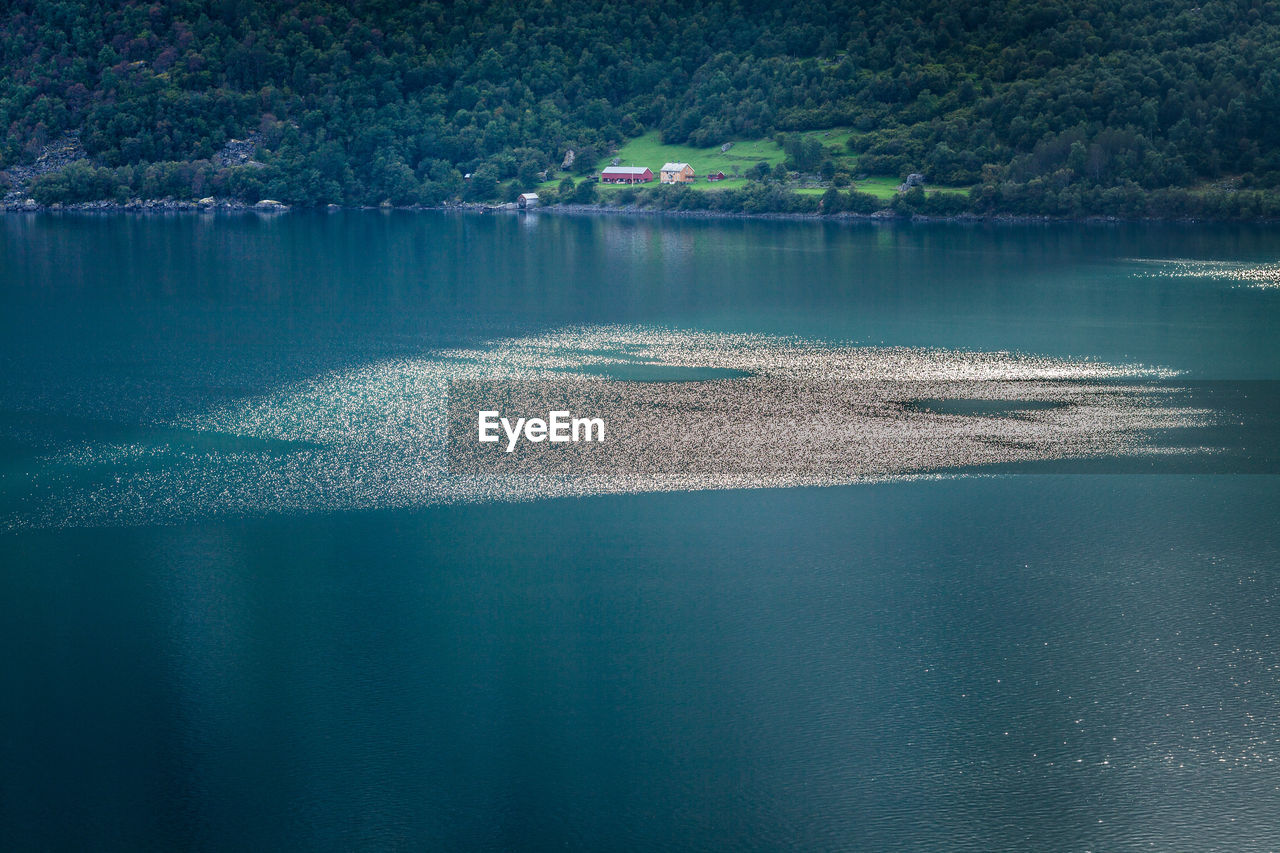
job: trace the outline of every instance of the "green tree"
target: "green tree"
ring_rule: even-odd
[[[477,170],[467,182],[463,194],[464,198],[469,201],[485,201],[494,199],[497,195],[498,187],[496,178],[492,170],[486,167]]]
[[[843,212],[846,208],[846,200],[844,195],[837,189],[833,187],[825,192],[821,199],[821,212],[825,215],[831,215]]]
[[[595,182],[590,180],[583,180],[578,183],[575,189],[573,199],[576,204],[593,204],[597,199],[597,187]]]

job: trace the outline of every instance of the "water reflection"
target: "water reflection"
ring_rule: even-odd
[[[1157,440],[1170,431],[1213,424],[1216,414],[1188,404],[1167,381],[1168,369],[1016,354],[908,348],[869,348],[770,336],[597,326],[489,342],[486,346],[438,349],[420,358],[388,360],[344,370],[133,431],[109,431],[46,456],[31,478],[31,497],[9,520],[14,525],[142,523],[219,515],[306,512],[607,493],[846,484],[890,477],[951,474],[1016,463],[1212,452]],[[556,447],[556,453],[474,456],[475,418],[489,398],[514,391],[517,417],[566,408],[606,419],[612,440],[597,446]]]
[[[1209,281],[1225,281],[1248,287],[1268,289],[1280,288],[1280,264],[1272,263],[1261,264],[1235,261],[1183,259],[1135,259],[1131,261],[1142,269],[1137,275],[1142,277],[1203,279]]]

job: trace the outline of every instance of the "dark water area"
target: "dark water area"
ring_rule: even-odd
[[[11,850],[317,849],[1178,850],[1266,851],[1280,847],[1280,429],[1280,229],[1257,226],[899,225],[342,212],[333,216],[11,216],[0,219],[0,844]],[[751,375],[740,353],[790,353],[779,340],[875,347],[872,366],[1046,370],[1167,386],[1192,425],[1160,434],[1161,456],[1059,458],[840,487],[682,490],[507,501],[432,492],[438,472],[405,464],[421,451],[415,402],[450,366],[525,356],[555,371],[565,330],[581,330],[575,352],[588,374],[668,385]],[[1060,403],[924,397],[919,410],[1017,422],[1058,415]],[[641,344],[660,338],[692,363],[658,363]],[[591,350],[598,328],[634,347]],[[431,484],[392,489],[403,470]]]

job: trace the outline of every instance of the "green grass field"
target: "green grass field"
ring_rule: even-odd
[[[894,196],[901,181],[895,177],[885,176],[871,176],[864,180],[855,182],[853,189],[872,195],[879,199],[888,200]]]
[[[603,158],[597,163],[596,172],[611,164],[614,157],[618,158],[619,165],[649,167],[657,177],[660,167],[667,162],[687,162],[693,167],[699,179],[696,183],[705,184],[704,175],[719,171],[731,177],[735,166],[742,173],[762,160],[773,166],[785,160],[785,154],[772,139],[750,140],[736,143],[727,153],[721,153],[719,147],[700,148],[684,145],[668,145],[661,142],[657,132],[653,131],[628,141],[615,155]]]
[[[694,169],[697,177],[691,187],[700,191],[721,191],[745,187],[748,179],[734,176],[734,168],[741,175],[760,161],[766,162],[771,168],[785,160],[785,152],[771,139],[737,141],[728,152],[722,153],[718,146],[707,148],[662,143],[656,130],[627,141],[617,153],[603,158],[594,165],[596,175],[617,158],[619,165],[647,167],[653,171],[656,180],[661,166],[667,162],[688,162]],[[802,136],[818,138],[838,168],[854,174],[857,170],[857,158],[848,152],[847,141],[859,132],[847,128],[833,128],[829,130],[805,131]],[[872,176],[845,188],[865,192],[886,201],[893,198],[900,180],[893,176]],[[927,192],[967,193],[968,187],[928,187]],[[722,170],[729,177],[724,181],[712,183],[705,181],[706,175]],[[621,185],[600,184],[599,190],[606,196],[623,189]],[[562,174],[539,185],[540,190],[555,188],[563,178]],[[796,192],[807,195],[824,193],[822,188],[794,188]]]

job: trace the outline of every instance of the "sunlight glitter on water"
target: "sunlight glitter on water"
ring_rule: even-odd
[[[650,491],[837,485],[896,478],[981,473],[984,466],[1042,460],[1137,456],[1185,451],[1161,447],[1149,437],[1159,431],[1208,423],[1212,414],[1177,404],[1170,387],[1149,384],[1175,375],[1158,367],[1067,360],[1014,353],[911,348],[871,348],[756,335],[718,334],[640,327],[584,327],[372,364],[327,374],[163,425],[172,433],[250,438],[259,444],[231,444],[223,451],[168,442],[84,443],[56,454],[38,475],[41,496],[9,523],[18,526],[81,525],[170,521],[224,514],[292,513]],[[463,393],[489,394],[497,387],[532,405],[566,398],[606,414],[613,440],[591,450],[560,445],[551,453],[485,457],[457,452],[466,429],[473,441],[478,400],[464,400]],[[620,381],[608,378],[610,369],[641,379],[678,368],[705,381]],[[920,402],[950,400],[977,405],[968,414]],[[1004,401],[993,410],[980,401]]]
[[[1204,261],[1188,259],[1146,259],[1136,258],[1129,261],[1144,267],[1135,277],[1170,278],[1188,278],[1227,281],[1239,286],[1265,289],[1280,288],[1280,263],[1256,263],[1221,261]]]

